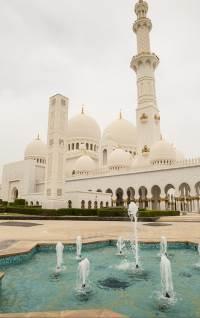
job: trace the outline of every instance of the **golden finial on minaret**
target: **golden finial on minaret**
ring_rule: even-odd
[[[139,20],[141,18],[146,18],[146,15],[148,11],[148,3],[146,1],[140,0],[136,3],[135,8],[135,12]]]
[[[84,105],[82,105],[81,112],[81,114],[84,114]]]

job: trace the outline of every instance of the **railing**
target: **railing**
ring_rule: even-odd
[[[200,165],[200,158],[195,158],[191,159],[187,159],[175,162],[175,163],[170,164],[150,165],[149,165],[145,167],[138,167],[120,168],[111,169],[107,167],[99,168],[94,170],[87,173],[79,174],[75,174],[70,177],[71,178],[82,178],[100,176],[118,175],[125,174],[141,172],[155,171],[160,170],[164,170],[180,168],[185,167],[197,166]]]

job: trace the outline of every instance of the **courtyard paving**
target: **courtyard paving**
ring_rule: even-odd
[[[76,236],[81,234],[83,242],[98,241],[116,239],[121,236],[125,239],[130,239],[134,232],[133,225],[129,222],[123,222],[79,221],[34,221],[34,226],[31,226],[33,222],[31,221],[23,221],[22,225],[20,221],[10,221],[6,225],[4,220],[0,222],[0,256],[14,254],[28,251],[37,243],[42,244],[55,243],[59,241],[66,243],[75,243]],[[139,240],[145,242],[159,242],[161,236],[166,236],[168,241],[185,241],[200,243],[200,222],[170,222],[170,218],[168,222],[156,223],[138,223],[138,232]]]

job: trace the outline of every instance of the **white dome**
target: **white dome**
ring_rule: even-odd
[[[96,141],[98,143],[101,137],[101,133],[100,128],[97,122],[91,117],[87,115],[86,116],[82,110],[82,113],[73,117],[73,118],[69,120],[68,124],[67,133],[67,137],[68,139],[75,138],[87,139],[91,140],[91,139]]]
[[[74,169],[76,173],[86,173],[90,171],[95,170],[95,164],[94,160],[89,157],[90,156],[84,155],[82,156],[78,159],[77,160],[75,163],[75,165]]]
[[[171,163],[176,161],[176,150],[173,145],[169,143],[164,140],[160,140],[153,145],[151,149],[150,156],[151,162],[158,162],[166,164]]]
[[[132,166],[134,168],[141,168],[146,167],[150,164],[149,162],[149,158],[142,155],[138,155],[134,158]]]
[[[180,151],[176,149],[176,161],[181,161],[185,159],[184,154]]]
[[[120,115],[120,118],[111,123],[104,131],[103,133],[102,142],[103,145],[112,144],[122,146],[132,146],[130,147],[136,146],[136,129],[134,125],[127,120],[123,119]]]
[[[28,159],[32,159],[37,158],[46,159],[47,153],[47,147],[45,143],[40,140],[39,135],[38,138],[33,141],[29,144],[27,146],[25,150],[24,156],[25,160]]]
[[[113,151],[108,158],[108,167],[111,168],[123,168],[130,167],[132,163],[132,158],[129,152],[127,152],[121,149],[117,149]]]

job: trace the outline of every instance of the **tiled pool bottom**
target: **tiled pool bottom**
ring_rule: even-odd
[[[124,267],[124,262],[132,262],[132,255],[128,253],[125,259],[116,255],[115,241],[95,244],[83,245],[83,256],[87,256],[91,263],[91,272],[90,279],[92,288],[91,293],[84,297],[76,293],[76,278],[77,262],[75,258],[75,246],[71,245],[65,246],[65,253],[64,255],[66,270],[57,278],[53,275],[56,263],[55,246],[43,246],[36,248],[30,253],[5,259],[0,259],[0,271],[4,271],[6,275],[3,280],[0,298],[0,313],[13,312],[56,311],[63,310],[96,309],[106,308],[127,315],[128,317],[141,318],[151,317],[172,318],[195,318],[200,317],[200,269],[194,265],[200,263],[195,244],[186,244],[178,243],[169,244],[169,254],[172,266],[174,285],[177,300],[175,304],[167,306],[163,306],[158,299],[157,294],[161,289],[160,282],[159,267],[160,259],[158,256],[159,248],[159,244],[140,244],[140,249],[141,261],[143,265],[143,271],[136,274],[131,270]]]

